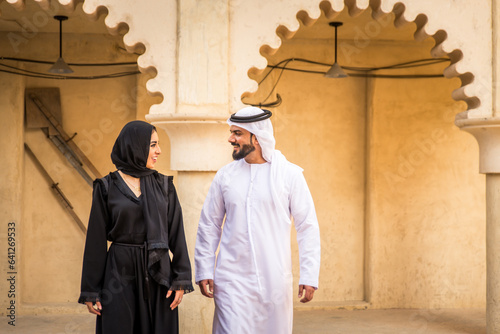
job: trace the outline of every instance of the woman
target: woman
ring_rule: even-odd
[[[156,127],[142,121],[132,121],[124,126],[115,143],[110,157],[118,170],[94,182],[93,199],[89,222],[84,255],[80,302],[86,304],[90,313],[97,315],[96,333],[142,333],[178,333],[178,307],[184,294],[193,291],[191,279],[191,269],[185,239],[181,209],[171,177],[164,176],[153,169],[157,159],[161,152]],[[112,242],[107,251],[107,240]],[[174,255],[170,259],[169,250]]]

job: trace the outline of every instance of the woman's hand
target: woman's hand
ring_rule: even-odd
[[[100,310],[101,312],[102,308],[101,304],[98,300],[95,304],[96,308],[95,309],[92,302],[85,302],[86,305],[88,309],[89,313],[101,316]]]
[[[181,303],[184,292],[184,290],[175,290],[175,297],[173,302],[171,303],[170,308],[173,310]],[[171,296],[172,292],[170,289],[167,293],[166,298],[168,298]]]

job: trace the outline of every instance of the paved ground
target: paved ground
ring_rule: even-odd
[[[294,334],[304,334],[308,333],[327,334],[486,334],[485,310],[436,310],[393,309],[389,310],[330,310],[294,311]]]
[[[481,309],[453,310],[454,309],[438,310],[393,309],[389,310],[302,310],[295,310],[294,319],[294,334],[308,334],[312,333],[323,334],[453,334],[486,334],[485,317],[485,310]],[[94,319],[91,315],[85,314],[66,315],[34,315],[17,317],[15,327],[7,326],[7,319],[3,318],[0,327],[0,333],[33,334],[90,334],[94,332]]]

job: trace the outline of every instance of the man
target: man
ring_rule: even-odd
[[[220,169],[214,179],[204,204],[199,223],[195,251],[196,281],[204,296],[215,299],[215,312],[213,326],[213,333],[239,334],[243,333],[264,334],[292,333],[293,317],[291,249],[290,243],[291,225],[290,215],[294,217],[300,256],[299,297],[303,303],[312,300],[318,281],[320,261],[320,246],[319,229],[313,202],[301,168],[289,162],[276,148],[271,121],[271,112],[254,107],[247,107],[232,115],[228,121],[230,132],[229,142],[233,145],[233,162]],[[214,271],[216,252],[219,245],[217,264]]]

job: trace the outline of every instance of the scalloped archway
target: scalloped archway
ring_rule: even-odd
[[[171,0],[154,3],[157,11],[150,11],[149,7],[139,2],[132,2],[122,5],[119,1],[107,0],[54,0],[62,9],[70,12],[75,10],[76,6],[83,3],[82,8],[91,20],[95,20],[102,15],[106,15],[105,24],[111,34],[116,34],[126,31],[123,37],[124,44],[130,53],[140,51],[141,55],[137,61],[141,72],[156,75],[146,83],[146,88],[151,95],[164,97],[160,104],[153,105],[150,110],[151,113],[174,113],[176,106],[176,65],[177,3]],[[25,0],[9,0],[8,3],[19,11],[23,10],[26,6]],[[51,5],[51,0],[33,0],[43,9],[48,10]],[[165,20],[165,13],[168,13],[169,20]],[[151,31],[162,31],[152,35]]]
[[[17,297],[18,309],[25,314],[35,313],[52,308],[49,304],[72,300],[66,305],[61,305],[62,309],[71,311],[82,308],[75,304],[71,297],[78,288],[79,278],[73,274],[80,272],[81,244],[84,240],[79,230],[75,233],[72,219],[53,196],[50,189],[46,192],[44,179],[40,179],[38,172],[28,179],[26,175],[34,171],[30,158],[23,159],[23,141],[30,143],[35,152],[35,144],[44,143],[37,155],[48,172],[64,188],[66,183],[66,193],[81,220],[86,222],[89,208],[90,189],[71,173],[69,168],[50,149],[43,136],[28,134],[23,124],[24,106],[24,88],[28,82],[36,87],[57,86],[67,89],[61,103],[66,110],[63,119],[65,130],[78,129],[79,134],[74,140],[80,145],[85,137],[88,145],[80,147],[87,155],[107,151],[102,155],[109,158],[108,143],[116,137],[115,131],[125,121],[133,119],[145,109],[141,94],[146,89],[154,95],[163,96],[164,100],[153,109],[175,111],[175,56],[176,20],[165,22],[158,18],[152,22],[142,22],[140,15],[159,16],[166,11],[171,11],[176,18],[175,2],[163,1],[157,5],[158,11],[149,14],[137,1],[126,8],[103,2],[79,1],[22,0],[1,2],[3,11],[2,16],[3,38],[11,32],[28,42],[19,49],[28,53],[19,53],[6,38],[2,40],[2,56],[10,56],[30,58],[37,60],[50,54],[54,34],[52,15],[65,14],[69,16],[78,10],[71,32],[94,34],[87,39],[77,40],[69,33],[64,46],[79,46],[73,49],[90,53],[94,52],[111,63],[118,59],[132,59],[125,52],[114,58],[110,54],[119,53],[115,47],[123,48],[122,42],[108,43],[111,39],[105,32],[122,36],[128,52],[145,52],[136,60],[142,72],[155,77],[146,83],[143,76],[137,80],[135,75],[116,80],[120,83],[101,81],[97,84],[79,84],[74,81],[29,81],[20,76],[11,77],[2,72],[2,103],[5,116],[4,122],[10,130],[3,133],[13,141],[7,150],[11,156],[7,164],[18,171],[12,178],[16,184],[10,187],[14,203],[5,211],[18,225],[18,231],[24,230],[23,239],[18,238],[24,252],[18,262],[27,267],[19,269],[20,274],[18,282],[23,299]],[[40,285],[36,277],[45,276],[49,272],[60,277],[63,283],[50,279],[43,281],[49,285]],[[99,28],[85,27],[82,20],[87,20],[88,26],[97,26],[89,20],[102,20],[104,15],[106,28],[99,21]],[[48,255],[56,244],[58,249],[64,249],[64,257]],[[162,30],[161,34],[147,36],[148,30]],[[38,226],[43,232],[32,233],[31,226]],[[103,159],[92,157],[93,163],[101,163]],[[57,284],[56,293],[50,284]],[[31,242],[34,238],[40,238],[40,242]],[[101,165],[100,171],[110,170]],[[138,15],[130,17],[129,10]],[[43,256],[44,260],[38,260],[36,256]],[[7,142],[2,142],[3,147],[7,147]],[[13,17],[6,17],[7,12]]]
[[[290,4],[289,7],[277,9],[276,5],[270,4],[261,4],[264,6],[258,9],[247,7],[242,3],[237,3],[238,6],[233,7],[232,12],[235,18],[231,21],[234,29],[239,31],[237,32],[246,37],[244,41],[240,41],[236,38],[230,42],[237,44],[231,48],[232,55],[231,59],[235,65],[238,61],[240,64],[230,67],[236,69],[234,73],[230,71],[230,85],[232,92],[230,93],[231,103],[231,109],[236,110],[241,103],[240,98],[247,102],[259,102],[259,99],[253,101],[247,98],[258,94],[256,81],[253,81],[254,78],[262,78],[262,74],[266,67],[268,59],[281,52],[282,46],[294,37],[298,33],[301,26],[312,27],[323,16],[330,20],[335,20],[341,14],[343,18],[347,17],[346,12],[355,20],[360,16],[369,11],[373,17],[372,22],[379,20],[388,22],[387,17],[395,17],[394,26],[405,28],[410,24],[416,27],[413,38],[419,41],[427,40],[425,51],[430,50],[430,55],[436,58],[445,56],[450,59],[450,65],[446,68],[442,72],[446,78],[457,78],[452,81],[456,84],[461,84],[459,88],[454,90],[451,96],[455,100],[465,102],[457,104],[462,108],[456,108],[452,111],[447,111],[446,121],[449,125],[457,113],[464,110],[464,104],[468,110],[459,114],[458,118],[477,117],[477,115],[491,115],[491,91],[485,88],[485,82],[491,79],[491,74],[487,71],[489,62],[491,58],[491,54],[483,51],[490,49],[487,39],[481,40],[482,53],[476,50],[477,45],[468,45],[473,50],[470,51],[464,46],[462,26],[455,26],[445,29],[437,29],[430,26],[429,22],[431,17],[437,12],[444,10],[434,3],[427,3],[427,10],[413,13],[409,11],[403,2],[396,3],[391,7],[390,2],[372,1],[319,1],[314,4],[301,4],[304,6],[299,10],[300,4]],[[294,141],[294,135],[302,139],[296,142],[305,141],[309,141],[310,149],[297,143],[294,147],[302,156],[293,155],[293,149],[288,150],[286,155],[292,157],[292,161],[300,161],[298,165],[307,164],[309,160],[317,161],[321,161],[321,155],[316,153],[316,157],[311,157],[306,150],[313,151],[316,142],[320,142],[320,136],[315,137],[313,133],[307,132],[308,136],[301,134],[301,128],[312,127],[311,119],[296,110],[290,111],[294,108],[290,105],[294,103],[293,102],[283,107],[284,111],[278,108],[275,119],[275,132],[279,132],[285,129],[295,134],[287,137],[282,137],[280,142],[283,148],[283,142],[287,140]],[[394,149],[394,159],[401,159],[403,162],[398,166],[402,169],[406,167],[407,158],[412,159],[423,153],[418,151],[418,146],[412,148]],[[323,117],[321,123],[326,122],[336,125],[331,127],[337,132],[344,130],[337,125],[343,122],[350,123],[354,122],[349,114],[347,118],[337,117],[335,123],[330,121],[330,118]],[[323,198],[334,198],[329,203],[338,203],[341,199],[330,196],[325,187],[315,185],[322,190],[316,193],[316,198],[320,198],[318,202],[324,201]],[[358,300],[371,301],[370,281],[366,281],[364,298],[359,296],[363,293],[354,294],[346,296],[349,298],[353,296]],[[323,211],[320,215],[323,215],[323,221],[327,221],[331,219],[330,223],[335,226],[334,230],[339,231],[343,228],[347,231],[352,232],[351,226],[349,228],[336,226],[334,221],[335,217],[328,217],[324,212],[324,208],[329,204],[321,203]],[[394,300],[389,301],[390,298],[381,297],[380,293],[376,292],[374,304],[387,306],[394,302]],[[315,97],[304,92],[307,89],[300,90],[304,87],[295,87],[296,95],[301,95],[294,102],[300,99],[314,99]],[[284,126],[286,119],[278,119],[280,111],[291,114],[295,112],[293,120]],[[329,243],[336,252],[344,254],[345,249],[339,250],[334,246],[339,244],[339,240],[335,240],[334,237],[327,236],[325,240],[332,241],[336,241]],[[422,107],[422,125],[425,125],[425,118],[428,117],[429,124],[434,121],[433,117],[431,112],[423,113],[427,109]],[[260,19],[258,24],[248,22],[240,22],[240,20],[245,20],[242,13],[250,17],[259,16]],[[346,281],[346,277],[337,279],[336,275],[329,275],[335,272],[332,268],[332,261],[328,264],[330,267],[324,271],[331,277],[335,277],[337,282]],[[475,62],[468,63],[464,62],[472,55],[476,56],[486,62],[480,65]],[[311,179],[313,182],[321,183],[314,179],[318,175],[323,175],[321,171],[315,170],[309,176],[308,183]],[[426,102],[426,96],[422,95],[413,102],[418,105],[421,101],[423,106]],[[414,136],[415,141],[424,139],[419,137],[418,131],[412,129],[409,136]],[[331,109],[338,108],[334,111],[340,114],[343,105],[339,103],[334,105],[330,105]],[[243,69],[239,70],[238,66],[242,66],[241,63],[249,64],[252,62],[255,66],[243,67],[247,72],[243,74]],[[471,139],[464,135],[464,142],[459,142],[462,144],[470,145]],[[360,212],[363,208],[361,199],[354,210]],[[340,262],[339,268],[346,270],[347,266],[339,261],[335,261],[336,266]],[[492,36],[486,24],[483,27],[485,34]],[[363,150],[363,143],[356,143],[355,149]],[[360,254],[356,259],[347,261],[351,264],[360,259],[364,255]],[[350,156],[352,166],[356,166],[356,157]],[[348,142],[351,146],[353,141],[340,141],[339,147]],[[319,132],[322,125],[317,123],[314,128]],[[332,152],[336,147],[332,145],[325,151]],[[331,180],[325,177],[321,181],[326,184]],[[362,239],[361,228],[355,232],[360,234],[358,239]],[[366,272],[371,271],[369,262],[365,268]],[[346,31],[341,29],[342,38],[345,39]],[[458,36],[455,41],[450,40],[449,36]],[[429,47],[430,41],[428,40],[433,40],[435,44],[433,47]],[[394,137],[402,142],[406,139],[403,137]],[[348,169],[346,167],[340,174],[346,179],[344,172]],[[410,164],[408,172],[410,174],[414,173]],[[317,104],[311,103],[312,107],[311,110],[315,110]],[[356,244],[349,239],[345,242],[348,244]],[[311,164],[304,170],[313,170]],[[249,50],[256,52],[248,57]],[[267,86],[265,97],[271,88]],[[451,88],[445,92],[448,94],[455,88]],[[398,123],[400,127],[404,128],[406,124]],[[442,95],[445,99],[450,98],[450,95]],[[248,27],[252,25],[252,30],[249,34]],[[282,60],[283,58],[277,57],[272,60]],[[380,289],[382,285],[378,284],[375,289]],[[293,123],[300,123],[300,126],[293,126]],[[334,293],[330,294],[335,298],[339,298]],[[443,26],[449,25],[449,22],[444,22]],[[267,34],[262,27],[262,26],[266,26]],[[402,173],[404,179],[409,176]],[[325,168],[323,168],[323,173],[328,173]],[[428,131],[428,135],[434,133],[433,131]],[[437,26],[442,23],[438,19]],[[356,196],[363,197],[359,192]],[[357,180],[353,175],[351,180]],[[385,272],[390,266],[381,271]],[[333,289],[340,288],[340,284]],[[318,113],[319,115],[324,116],[324,113]],[[386,145],[391,143],[385,140]],[[322,91],[323,95],[329,93]],[[422,127],[418,130],[424,132]],[[436,110],[436,115],[441,110]],[[436,133],[441,133],[439,128]],[[333,207],[330,211],[336,211]],[[356,279],[359,279],[358,271]],[[413,114],[412,117],[419,118]],[[349,292],[355,290],[353,287]],[[421,10],[424,7],[418,6]],[[363,178],[362,173],[358,174]],[[340,182],[334,185],[343,184]],[[293,57],[288,53],[288,57]],[[241,80],[243,76],[246,80]],[[415,163],[420,166],[420,162]],[[332,273],[327,271],[332,269]],[[348,278],[354,280],[352,276]],[[331,298],[330,300],[340,300]],[[407,6],[413,6],[413,3]],[[300,52],[298,57],[302,56]],[[458,11],[455,7],[453,10]],[[348,193],[351,197],[352,193]],[[344,214],[346,210],[341,212]],[[392,19],[390,24],[393,24]],[[289,98],[291,94],[289,91]],[[410,147],[412,143],[407,146]],[[410,187],[407,189],[414,189]],[[381,274],[379,271],[377,275]]]
[[[116,1],[96,0],[84,0],[83,10],[91,16],[96,17],[107,10],[108,14],[105,21],[106,25],[111,32],[115,32],[127,26],[129,31],[122,37],[128,50],[132,52],[137,48],[142,48],[146,51],[138,58],[139,69],[144,72],[152,72],[158,74],[147,82],[147,90],[154,95],[161,95],[163,99],[162,103],[152,106],[149,113],[171,113],[175,112],[177,100],[176,91],[176,65],[177,3],[172,0],[155,3],[157,10],[153,11],[139,2],[131,2],[124,6],[120,6]],[[168,13],[169,19],[165,21],[165,13]]]
[[[491,74],[484,65],[491,63],[491,53],[485,53],[484,50],[490,50],[491,32],[491,20],[478,21],[474,19],[474,15],[479,15],[478,11],[484,11],[484,17],[490,17],[491,8],[487,6],[479,9],[473,4],[462,4],[454,6],[433,1],[385,0],[338,0],[312,2],[306,1],[297,1],[277,11],[279,4],[267,3],[258,8],[237,0],[232,12],[234,16],[232,29],[242,33],[246,26],[251,25],[251,17],[260,16],[259,27],[254,35],[243,41],[233,40],[232,57],[234,61],[243,59],[246,69],[264,69],[268,63],[256,50],[262,53],[271,53],[280,47],[282,39],[291,38],[299,27],[298,17],[305,25],[312,25],[323,11],[328,19],[334,19],[345,7],[353,17],[370,7],[375,19],[379,19],[392,12],[396,15],[395,26],[402,26],[411,22],[416,23],[415,39],[433,38],[436,43],[430,54],[434,57],[448,56],[451,60],[450,66],[443,73],[448,78],[458,77],[461,81],[461,87],[455,90],[452,95],[454,99],[466,102],[469,109],[458,118],[490,117],[492,112],[491,83]],[[257,90],[257,84],[246,76],[242,69],[235,66],[235,71],[229,73],[234,84],[230,93],[232,110],[241,105],[240,97],[250,96]],[[447,12],[448,16],[453,16],[456,20],[442,20],[440,16],[442,12]],[[248,49],[255,50],[251,57],[244,57],[243,53]],[[239,81],[235,78],[246,78]],[[275,35],[270,31],[276,31]]]

